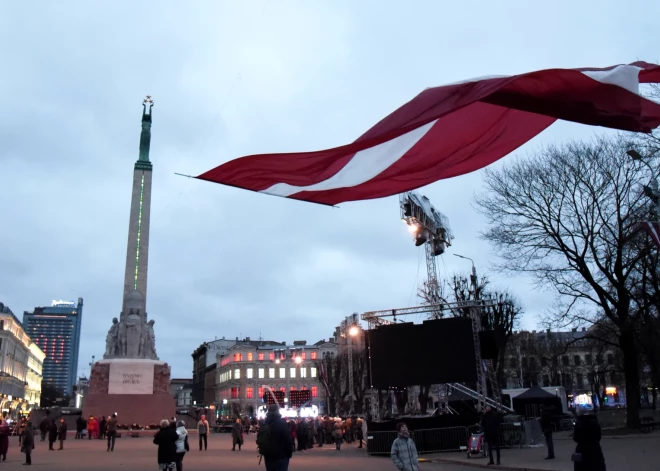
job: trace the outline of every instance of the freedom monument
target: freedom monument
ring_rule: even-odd
[[[89,391],[83,403],[83,416],[106,416],[116,413],[121,424],[157,425],[161,419],[173,416],[175,412],[175,402],[169,392],[170,378],[170,367],[158,358],[155,345],[154,320],[147,320],[146,303],[152,174],[152,164],[149,159],[153,102],[148,95],[143,101],[142,127],[138,159],[134,167],[122,307],[119,318],[115,317],[106,337],[105,353],[102,359],[92,366]]]

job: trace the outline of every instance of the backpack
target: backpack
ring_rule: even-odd
[[[260,428],[257,434],[256,441],[258,449],[260,455],[271,455],[277,453],[277,447],[274,439],[274,435],[270,425],[264,424]]]

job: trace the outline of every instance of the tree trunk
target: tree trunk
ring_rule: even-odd
[[[639,415],[640,405],[640,395],[639,368],[637,350],[635,343],[635,338],[633,330],[628,327],[621,328],[619,341],[622,353],[625,372],[627,417],[627,426],[630,428],[638,428],[640,423]]]

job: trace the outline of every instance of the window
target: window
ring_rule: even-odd
[[[510,360],[510,368],[517,368],[517,363],[518,365],[517,359],[514,357],[513,356]]]
[[[547,359],[543,357],[541,359],[541,365],[542,367],[546,367],[547,365]]]
[[[286,392],[286,388],[285,387],[281,387],[278,389],[282,392]]]
[[[290,369],[290,378],[295,378],[296,376],[296,369],[297,368],[293,367],[291,368]]]
[[[258,377],[259,379],[263,379],[265,376],[265,369],[263,368],[259,368],[258,371]]]
[[[271,360],[271,361],[275,359],[275,355],[274,352],[269,352],[269,360]]]
[[[314,351],[310,353],[310,356],[311,360],[316,360],[317,358],[317,352]]]
[[[252,379],[253,377],[253,368],[247,368],[246,373],[246,378],[248,379]]]
[[[306,358],[306,352],[303,351],[301,354],[301,357],[304,361]]]
[[[562,358],[562,362],[563,366],[569,366],[569,357],[567,356],[563,356]]]
[[[300,370],[300,377],[302,378],[306,378],[307,376],[307,368],[305,367],[301,367]]]
[[[243,359],[243,358],[242,354],[238,353],[235,353],[233,357],[234,359],[234,361],[242,361]]]
[[[316,386],[312,386],[311,389],[311,393],[312,397],[318,397],[318,387]]]
[[[263,387],[259,387],[258,390],[259,398],[262,399],[263,399],[264,394],[265,392]]]
[[[599,366],[600,365],[603,363],[603,358],[601,354],[597,354],[596,357],[596,362]]]
[[[585,363],[588,365],[592,365],[592,355],[588,355],[590,354],[586,355],[585,356]]]
[[[248,361],[253,361],[253,354],[252,352],[248,352],[247,357]]]
[[[279,377],[281,378],[285,378],[286,376],[286,368],[282,367],[280,368],[279,369]]]
[[[613,365],[614,363],[614,355],[612,354],[608,354],[607,356],[607,360],[609,365]]]
[[[522,368],[527,369],[528,365],[528,359],[525,355],[525,357],[522,357],[521,362]]]
[[[317,368],[315,367],[311,367],[310,370],[310,377],[316,379],[317,377]]]
[[[530,357],[529,360],[529,366],[530,370],[535,371],[537,370],[537,364],[536,357]]]
[[[564,374],[563,377],[563,386],[568,387],[572,387],[573,383],[572,375],[570,374]]]
[[[550,380],[549,375],[543,375],[543,386],[545,387],[549,387],[550,385]]]
[[[273,378],[275,378],[275,368],[269,368],[269,375],[268,377],[272,379]]]
[[[290,387],[290,391],[296,391],[296,387],[292,386]]]
[[[253,399],[253,388],[251,387],[247,387],[246,390],[246,399]]]
[[[576,376],[577,384],[577,388],[579,389],[583,389],[584,387],[584,383],[583,374],[579,373]]]
[[[575,355],[574,358],[574,362],[576,366],[580,366],[581,364],[581,357],[579,355]]]
[[[240,379],[240,369],[235,369],[234,372],[234,379],[236,380]]]
[[[231,399],[236,399],[238,398],[238,394],[239,388],[235,387],[232,387],[231,390]]]
[[[612,384],[616,384],[618,379],[618,376],[616,372],[615,371],[611,371],[613,372],[610,372],[610,380]]]
[[[258,353],[258,360],[260,361],[264,361],[265,357],[265,355],[262,351],[262,353]]]

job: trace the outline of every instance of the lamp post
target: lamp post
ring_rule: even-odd
[[[654,216],[656,220],[660,219],[660,192],[656,172],[640,153],[633,149],[629,149],[626,153],[635,161],[639,162],[648,168],[651,173],[651,180],[648,185],[644,185],[643,188],[644,194],[655,204],[654,211]]]
[[[471,262],[472,266],[471,279],[471,283],[473,287],[474,293],[474,301],[478,300],[478,283],[476,270],[474,262],[471,258],[462,255],[456,254],[454,253],[453,255],[460,258],[465,259]]]

